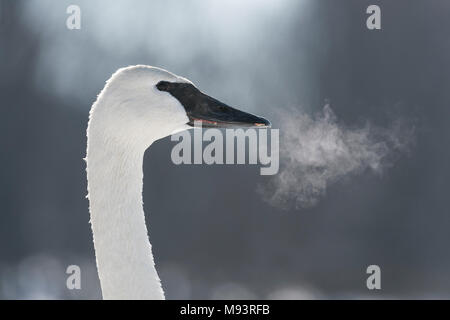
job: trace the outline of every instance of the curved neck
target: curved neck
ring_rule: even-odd
[[[142,166],[144,151],[129,145],[125,146],[106,138],[97,130],[95,122],[92,118],[89,122],[87,156],[88,197],[90,204],[90,211],[97,267],[104,299],[164,299],[164,295],[155,266],[150,243],[148,239],[147,231],[142,203],[142,193],[143,175]]]

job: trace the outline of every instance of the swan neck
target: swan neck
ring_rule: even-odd
[[[125,145],[99,135],[95,129],[95,124],[91,120],[88,130],[87,166],[88,188],[88,195],[90,206],[90,213],[97,267],[104,299],[164,299],[164,295],[155,266],[150,242],[149,242],[142,203],[142,195],[143,173],[142,169],[143,159],[145,149],[136,148],[131,145]]]

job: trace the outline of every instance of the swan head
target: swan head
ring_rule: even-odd
[[[189,129],[201,123],[202,127],[229,128],[248,128],[255,127],[262,128],[270,126],[270,122],[263,118],[231,107],[203,93],[189,80],[159,68],[148,66],[139,65],[120,69],[113,74],[100,94],[91,111],[90,122],[95,118],[101,118],[102,130],[115,139],[125,139],[148,145],[148,143],[183,130]]]

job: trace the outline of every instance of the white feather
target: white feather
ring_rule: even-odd
[[[146,227],[142,202],[142,190],[143,174],[142,169],[144,152],[154,141],[187,128],[188,117],[182,105],[168,93],[159,91],[155,86],[159,81],[184,82],[190,81],[162,69],[146,66],[133,66],[120,69],[109,79],[91,109],[87,133],[88,142],[86,159],[91,221],[98,272],[104,299],[164,299],[164,293],[156,270]]]

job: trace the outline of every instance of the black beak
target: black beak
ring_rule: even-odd
[[[190,83],[177,83],[162,81],[156,85],[159,90],[168,92],[178,100],[184,107],[189,118],[188,125],[193,127],[199,124],[203,127],[228,128],[267,128],[271,126],[270,122],[263,118],[231,107],[203,93]]]

